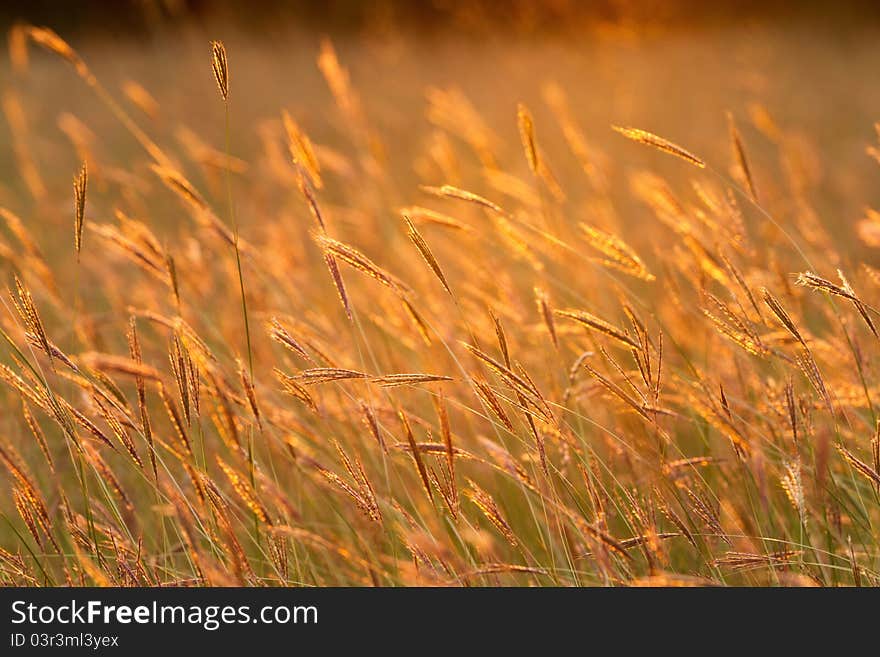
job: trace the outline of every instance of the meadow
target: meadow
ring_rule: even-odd
[[[0,67],[0,278],[0,582],[7,585],[226,586],[872,586],[880,583],[880,442],[878,365],[880,313],[880,88],[869,81],[880,51],[873,26],[764,25],[654,30],[624,25],[596,25],[588,35],[473,39],[465,35],[392,32],[321,34],[290,28],[264,38],[218,26],[215,34],[185,27],[152,39],[72,38],[46,27],[14,25]]]

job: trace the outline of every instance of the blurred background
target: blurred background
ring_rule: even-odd
[[[198,23],[226,21],[248,30],[274,31],[284,24],[296,23],[320,29],[372,29],[384,25],[404,26],[425,31],[452,29],[459,31],[537,31],[570,32],[589,24],[611,22],[652,23],[665,26],[716,23],[741,23],[753,20],[797,20],[805,17],[837,21],[879,17],[880,6],[871,0],[849,0],[842,2],[771,0],[601,0],[412,0],[262,0],[256,3],[239,0],[122,0],[110,3],[100,0],[84,0],[63,3],[51,0],[6,0],[0,8],[0,16],[6,24],[17,19],[51,24],[69,31],[107,33],[145,33],[169,23],[184,20]]]
[[[553,87],[564,91],[574,118],[608,169],[609,185],[618,191],[623,210],[630,201],[627,174],[638,167],[676,167],[648,149],[634,149],[609,129],[610,123],[642,127],[684,144],[723,170],[730,165],[727,112],[737,119],[755,171],[773,201],[774,180],[785,176],[771,133],[781,129],[818,194],[812,201],[822,223],[851,225],[868,205],[880,205],[875,163],[864,152],[876,139],[874,124],[880,115],[880,86],[872,83],[880,56],[880,3],[867,1],[836,2],[633,0],[513,2],[437,0],[431,2],[330,0],[318,2],[175,0],[86,1],[71,3],[11,0],[0,5],[0,23],[8,30],[18,21],[51,27],[71,42],[105,86],[131,109],[159,144],[177,143],[181,152],[198,144],[223,149],[223,117],[211,76],[209,40],[223,39],[230,54],[233,154],[248,162],[265,151],[268,135],[278,135],[280,109],[289,109],[316,143],[343,153],[349,145],[334,98],[316,63],[323,38],[330,40],[361,99],[366,117],[381,142],[398,191],[441,179],[424,165],[445,126],[438,125],[437,92],[453,91],[482,116],[505,168],[526,171],[516,130],[516,103],[525,102],[534,115],[540,141],[548,152],[571,158],[547,101]],[[129,170],[134,156],[143,160],[136,143],[58,58],[31,47],[26,74],[16,75],[5,49],[0,62],[5,121],[0,122],[0,203],[28,215],[27,203],[65,197],[79,158],[71,130],[88,141],[98,160]],[[561,159],[556,168],[564,189],[583,184],[576,162]],[[28,181],[19,159],[26,151],[39,182]]]

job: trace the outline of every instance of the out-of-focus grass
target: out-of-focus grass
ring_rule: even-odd
[[[539,126],[550,117],[540,98],[541,85],[552,80],[562,85],[585,132],[618,168],[657,162],[662,169],[670,167],[650,152],[632,152],[607,129],[610,122],[648,126],[686,141],[695,151],[727,157],[725,112],[731,110],[744,117],[751,103],[760,103],[789,130],[804,134],[826,162],[848,162],[846,167],[823,166],[823,193],[816,199],[829,219],[850,219],[875,198],[870,176],[853,175],[871,164],[860,156],[872,136],[879,91],[866,82],[877,53],[876,31],[871,27],[826,32],[811,24],[778,25],[640,34],[630,30],[600,30],[580,38],[476,39],[446,35],[383,34],[381,39],[344,33],[332,41],[362,94],[368,115],[386,140],[395,144],[386,154],[398,176],[409,176],[427,135],[425,92],[431,86],[460,88],[484,116],[510,158],[518,155],[514,107],[522,100],[531,107]],[[314,140],[338,147],[342,142],[330,94],[315,64],[320,35],[295,31],[263,41],[226,27],[209,36],[223,36],[236,59],[233,152],[243,157],[259,150],[258,125],[282,107],[294,108]],[[223,118],[213,105],[213,80],[204,74],[205,33],[185,32],[147,42],[104,40],[76,44],[99,78],[112,87],[131,79],[142,83],[160,104],[160,119],[150,132],[170,140],[176,127],[186,124],[216,147],[222,147]],[[55,60],[39,55],[23,88],[36,96],[26,104],[36,158],[75,168],[77,161],[68,144],[56,138],[58,113],[71,111],[96,133],[96,146],[122,163],[138,150],[135,143]],[[14,160],[5,123],[0,130],[5,147],[0,153],[5,195],[18,192]],[[554,152],[563,145],[558,131],[545,130],[541,140]],[[54,190],[68,187],[67,175],[54,177],[46,172],[46,181]],[[560,166],[559,176],[577,180],[575,169]],[[4,79],[13,80],[4,57]]]

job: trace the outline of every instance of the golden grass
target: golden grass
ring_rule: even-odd
[[[49,29],[18,26],[9,38],[17,80],[28,76],[35,44],[74,68],[73,79],[98,105],[143,151],[108,153],[93,146],[103,128],[64,113],[58,126],[80,165],[70,212],[69,171],[55,171],[31,151],[23,84],[3,95],[20,185],[1,208],[0,259],[8,289],[0,315],[0,470],[7,493],[0,501],[0,580],[3,584],[138,585],[880,585],[880,421],[876,377],[878,272],[853,244],[826,230],[811,202],[817,180],[802,140],[758,105],[717,139],[723,156],[701,156],[641,128],[615,128],[622,136],[667,154],[662,172],[638,169],[639,153],[624,144],[617,163],[594,144],[595,125],[582,125],[561,84],[543,84],[543,101],[508,107],[510,144],[460,89],[426,89],[429,124],[413,174],[395,162],[396,147],[329,39],[314,54],[330,94],[335,133],[318,137],[300,108],[278,108],[260,125],[243,125],[229,112],[248,76],[230,46],[237,84],[230,96],[228,51],[215,40],[201,67],[220,92],[204,110],[221,116],[227,132],[209,136],[181,123],[159,140],[161,121],[177,121],[146,87],[126,77],[121,105],[75,49]],[[875,248],[880,242],[880,212],[867,208],[848,233]],[[38,223],[48,203],[65,209],[66,240],[57,240]],[[242,131],[260,137],[257,151],[233,156],[230,137]]]

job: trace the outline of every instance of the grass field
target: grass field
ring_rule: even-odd
[[[261,38],[234,30],[182,28],[149,39],[61,36],[42,28],[15,26],[0,66],[0,277],[0,582],[23,585],[670,585],[871,586],[880,583],[880,385],[878,381],[880,270],[880,87],[870,82],[880,53],[876,26],[777,24],[658,30],[616,24],[576,36],[474,38],[449,32],[316,33],[292,28]]]

